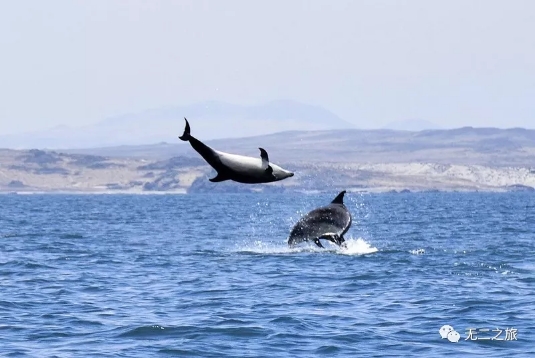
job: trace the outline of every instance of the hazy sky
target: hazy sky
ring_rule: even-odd
[[[362,128],[379,128],[392,121],[417,118],[428,120],[445,127],[469,125],[506,127],[521,126],[535,128],[535,1],[444,0],[440,1],[312,1],[216,1],[125,1],[50,1],[1,1],[0,6],[0,134],[47,128],[62,124],[77,126],[93,123],[115,115],[168,105],[184,105],[203,100],[217,100],[240,104],[252,104],[277,99],[292,99],[322,106]]]

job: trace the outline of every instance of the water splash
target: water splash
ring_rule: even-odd
[[[378,250],[377,248],[372,246],[362,238],[353,239],[351,238],[345,241],[345,247],[339,248],[339,253],[347,255],[361,255],[373,253],[377,252]]]
[[[272,255],[285,254],[290,254],[302,252],[310,252],[319,251],[323,249],[313,247],[305,244],[301,246],[291,248],[285,243],[265,241],[260,240],[256,240],[252,242],[245,242],[236,245],[235,251],[241,253],[268,254]]]
[[[236,251],[243,253],[270,254],[292,254],[304,252],[311,253],[331,253],[347,255],[363,255],[378,252],[377,248],[372,246],[362,238],[353,239],[351,238],[345,241],[345,247],[339,247],[329,242],[324,242],[325,248],[323,249],[318,247],[311,243],[304,243],[292,248],[291,248],[285,243],[273,242],[258,240],[248,243],[241,243],[236,246]]]

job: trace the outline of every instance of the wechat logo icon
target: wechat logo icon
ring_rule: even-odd
[[[460,337],[459,333],[455,331],[453,327],[449,325],[444,325],[439,329],[439,333],[442,339],[447,339],[451,342],[455,343],[459,341]]]

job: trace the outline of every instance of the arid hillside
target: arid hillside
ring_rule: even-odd
[[[426,191],[430,190],[453,191],[535,191],[535,131],[522,129],[486,129],[463,128],[454,130],[436,130],[417,132],[383,130],[369,131],[350,130],[338,131],[284,132],[266,136],[210,141],[206,143],[217,149],[244,155],[259,156],[258,146],[268,150],[271,161],[295,172],[295,176],[279,182],[263,185],[249,185],[230,182],[212,183],[207,180],[216,174],[187,143],[168,144],[164,143],[147,146],[130,146],[69,150],[0,150],[0,192],[10,192],[169,193],[230,192],[330,191],[334,189],[344,189],[358,191]]]

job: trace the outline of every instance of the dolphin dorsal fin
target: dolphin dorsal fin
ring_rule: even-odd
[[[344,195],[346,192],[346,190],[344,190],[340,192],[331,203],[336,204],[343,204]]]
[[[265,170],[269,168],[270,167],[269,162],[269,158],[267,153],[265,149],[261,148],[259,148],[261,155],[262,164],[262,168]]]

